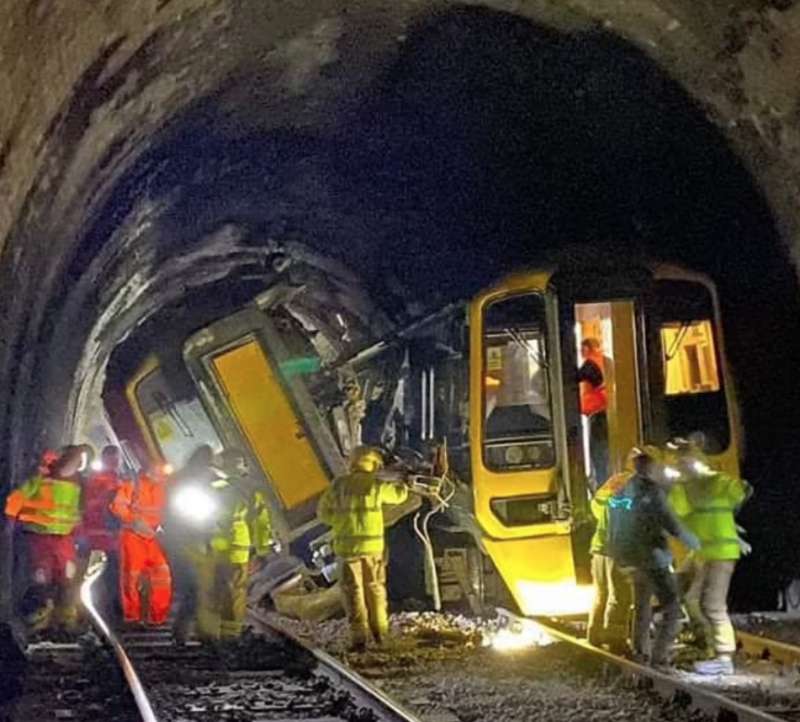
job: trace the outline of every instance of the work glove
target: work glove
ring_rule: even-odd
[[[699,540],[692,532],[686,530],[681,533],[679,539],[689,550],[693,551],[697,551],[701,548],[701,544]]]
[[[282,545],[280,541],[278,540],[273,540],[269,543],[273,553],[278,554],[282,551]]]
[[[155,536],[155,533],[151,527],[147,523],[140,519],[136,519],[132,524],[132,528],[135,533],[146,538],[151,538]]]
[[[736,529],[738,533],[738,542],[741,554],[744,556],[748,556],[752,551],[752,545],[743,538],[743,535],[746,534],[746,530],[744,528],[737,524]]]

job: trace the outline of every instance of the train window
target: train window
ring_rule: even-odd
[[[720,360],[720,349],[716,339],[715,314],[711,292],[703,285],[694,281],[662,280],[656,284],[659,322],[657,330],[660,342],[664,384],[663,393],[667,436],[686,436],[696,431],[704,432],[709,453],[720,453],[728,447],[730,440],[728,412]]]
[[[143,379],[136,387],[136,397],[149,429],[165,460],[177,468],[181,468],[200,444],[209,444],[216,451],[220,451],[223,447],[198,397],[175,400],[171,395],[166,381],[160,372],[155,371]]]
[[[661,335],[665,382],[665,394],[672,395],[718,392],[721,388],[717,364],[712,325],[710,319],[701,321],[668,323],[661,326]]]
[[[545,312],[543,296],[536,294],[524,294],[496,301],[487,307],[484,317],[484,460],[488,468],[496,470],[515,470],[525,468],[548,468],[554,464],[550,390],[548,381]]]

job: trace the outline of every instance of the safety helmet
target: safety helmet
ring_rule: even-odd
[[[650,444],[645,444],[632,447],[628,454],[626,461],[627,468],[634,468],[636,460],[645,457],[656,463],[663,463],[663,452],[657,447]]]
[[[702,448],[696,436],[690,436],[689,439],[681,438],[676,438],[670,441],[667,446],[668,450],[674,455],[675,462],[681,466],[689,469],[696,474],[701,476],[706,475],[713,474],[709,458]]]
[[[217,469],[225,474],[234,476],[246,473],[248,468],[247,459],[244,453],[240,450],[236,448],[227,448],[214,456],[212,465]]]
[[[361,446],[356,448],[351,452],[350,459],[350,466],[352,471],[376,472],[383,468],[384,464],[384,460],[382,452],[377,447]]]

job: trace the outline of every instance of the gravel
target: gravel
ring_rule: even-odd
[[[624,678],[590,663],[575,650],[562,643],[511,652],[499,652],[484,645],[494,626],[491,621],[441,614],[393,614],[394,640],[386,651],[373,650],[359,655],[346,653],[347,631],[345,620],[334,620],[314,625],[274,616],[273,621],[341,658],[376,685],[426,722],[476,722],[480,720],[527,722],[550,720],[612,720],[616,722],[658,720],[703,720],[703,716],[664,702],[654,694],[634,687]]]
[[[754,613],[746,615],[733,615],[734,625],[739,629],[755,634],[791,644],[800,645],[800,617],[777,613]]]

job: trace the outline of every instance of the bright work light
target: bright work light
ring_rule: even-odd
[[[173,505],[178,513],[187,518],[197,522],[203,522],[209,519],[213,515],[216,510],[216,503],[210,494],[200,488],[193,486],[188,486],[179,490],[174,498]]]

